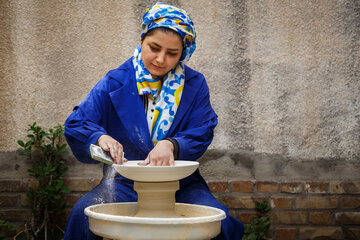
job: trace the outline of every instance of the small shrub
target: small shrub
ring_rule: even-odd
[[[244,233],[244,240],[261,240],[265,239],[264,237],[267,231],[270,229],[272,222],[267,214],[271,209],[269,205],[268,201],[265,200],[261,203],[255,200],[255,210],[257,211],[258,217],[253,218],[251,223],[247,224],[245,224]]]
[[[67,143],[63,143],[64,126],[58,125],[46,131],[34,122],[29,128],[26,142],[19,140],[18,144],[23,148],[20,154],[25,155],[31,160],[33,164],[32,168],[28,170],[31,177],[35,179],[37,183],[37,187],[29,187],[29,191],[27,195],[27,200],[32,208],[32,216],[30,222],[25,227],[25,231],[27,238],[34,239],[54,239],[53,234],[56,228],[57,218],[62,215],[67,203],[63,200],[62,195],[69,192],[68,188],[64,184],[63,180],[65,173],[68,169],[64,165],[67,160],[63,157],[69,153],[66,150]]]

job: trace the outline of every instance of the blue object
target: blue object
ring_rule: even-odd
[[[80,161],[86,163],[98,163],[98,161],[91,159],[89,149],[90,144],[95,144],[101,135],[106,134],[111,136],[123,145],[125,156],[128,160],[143,160],[154,146],[151,140],[143,103],[137,91],[134,68],[130,59],[116,69],[111,71],[97,83],[84,100],[76,107],[65,123],[65,137],[75,157]],[[209,91],[204,76],[186,66],[185,73],[186,78],[182,99],[173,123],[166,137],[171,137],[179,143],[179,155],[177,159],[195,161],[204,153],[211,142],[213,137],[213,130],[217,124],[217,117],[210,104],[209,97]],[[68,219],[64,240],[82,240],[103,239],[95,235],[89,230],[88,219],[83,210],[88,206],[96,204],[114,202],[137,202],[137,195],[133,188],[133,181],[120,175],[109,165],[104,164],[102,181],[98,185],[75,204]],[[227,208],[219,203],[211,193],[205,181],[198,170],[187,178],[180,180],[180,189],[176,194],[176,202],[205,205],[219,208],[225,211],[227,218],[222,221],[221,233],[214,239],[222,239],[233,240],[242,239],[243,231],[243,224],[230,215]]]

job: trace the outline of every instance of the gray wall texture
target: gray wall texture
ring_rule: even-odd
[[[165,1],[187,10],[194,22],[198,34],[197,49],[188,65],[204,74],[210,87],[212,104],[219,117],[219,122],[211,148],[200,161],[202,174],[208,179],[360,179],[360,0],[354,0],[211,0],[177,1]],[[64,122],[74,106],[82,100],[97,81],[109,70],[115,68],[130,57],[139,42],[141,17],[145,10],[157,1],[106,0],[100,1],[79,1],[1,0],[0,8],[0,177],[9,178],[15,174],[26,174],[27,162],[17,156],[17,139],[25,139],[27,126],[34,121],[46,128]],[[70,176],[78,176],[86,174],[101,175],[100,167],[81,164],[70,158]]]

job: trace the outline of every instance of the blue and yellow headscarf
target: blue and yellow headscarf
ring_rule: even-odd
[[[183,40],[184,50],[179,62],[185,62],[189,60],[196,48],[196,34],[193,23],[191,19],[185,10],[177,8],[173,6],[161,3],[158,3],[153,6],[147,10],[143,17],[141,39],[143,39],[144,35],[150,30],[154,28],[161,27],[169,28],[180,34]]]
[[[162,27],[169,28],[179,33],[183,40],[183,53],[177,65],[164,76],[163,81],[158,77],[154,78],[145,67],[141,57],[141,46],[138,46],[135,50],[133,58],[133,63],[136,75],[137,86],[139,95],[149,94],[150,99],[157,99],[152,125],[150,132],[154,144],[166,137],[166,135],[170,128],[174,119],[178,107],[180,103],[185,80],[185,69],[184,62],[188,61],[196,48],[195,39],[196,41],[196,35],[193,23],[186,11],[167,4],[157,3],[147,10],[143,17],[141,37],[142,41],[148,31],[155,28]]]

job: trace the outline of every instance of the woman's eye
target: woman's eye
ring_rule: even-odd
[[[177,54],[178,53],[169,52],[168,54],[171,56],[176,56]]]
[[[155,52],[159,51],[159,49],[154,47],[150,46],[150,49]]]

